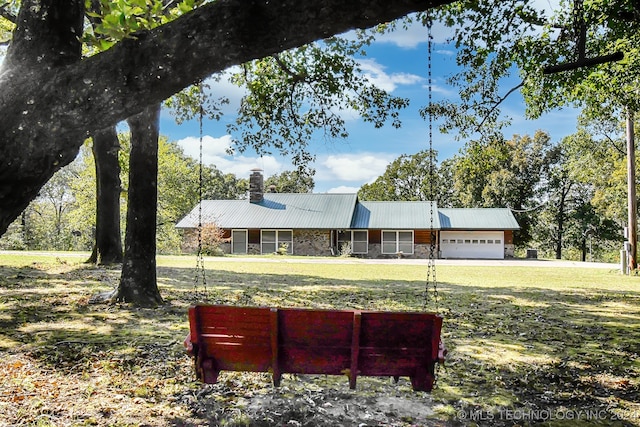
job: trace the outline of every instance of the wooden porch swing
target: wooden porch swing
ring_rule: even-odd
[[[370,376],[409,377],[414,391],[431,391],[436,380],[436,364],[444,362],[445,351],[441,338],[443,318],[436,313],[420,312],[392,312],[357,310],[335,310],[259,307],[199,304],[190,307],[188,312],[190,332],[185,341],[187,351],[194,359],[197,378],[205,383],[216,383],[221,371],[271,372],[274,386],[279,386],[284,373],[305,374],[347,375],[351,389],[355,389],[357,376]],[[431,201],[431,240],[424,306],[425,311],[431,283],[437,304],[437,283],[435,275],[435,232],[433,224],[434,209]],[[198,259],[195,288],[201,279],[206,293],[206,287],[202,251],[202,214],[200,210]],[[428,46],[429,108],[432,102],[431,54],[432,48],[431,21],[428,25]],[[432,151],[432,119],[429,113],[429,147]],[[200,152],[202,152],[202,107],[200,117]],[[200,190],[202,186],[202,171],[200,176]],[[202,154],[199,165],[202,170]],[[433,166],[428,173],[433,174]]]

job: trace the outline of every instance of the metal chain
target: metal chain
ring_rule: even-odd
[[[433,113],[432,109],[433,105],[432,94],[432,54],[433,48],[432,21],[428,11],[427,14],[428,44],[428,107],[429,169],[430,226],[430,243],[428,264],[427,271],[427,278],[425,286],[423,309],[426,311],[429,298],[429,288],[433,287],[433,297],[436,307],[436,313],[438,310],[438,296],[436,270],[435,262],[436,254],[436,233],[434,225],[435,203],[435,189],[434,185],[435,171],[435,157],[433,154]]]
[[[201,92],[203,89],[201,83],[198,86],[198,95],[200,99],[198,120],[199,122],[199,174],[198,197],[199,202],[198,207],[198,224],[197,233],[198,243],[196,269],[194,279],[194,292],[196,297],[201,296],[206,300],[208,296],[206,277],[206,272],[204,263],[203,244],[203,238],[202,234],[203,224],[202,204],[203,200],[203,125],[204,113],[202,93]]]

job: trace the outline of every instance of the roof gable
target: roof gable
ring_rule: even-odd
[[[203,223],[215,223],[222,229],[393,229],[408,230],[412,229],[461,230],[515,230],[520,228],[510,209],[503,208],[438,208],[436,202],[422,201],[358,201],[356,194],[308,193],[265,193],[262,202],[252,203],[248,200],[202,200],[202,215]],[[178,222],[176,228],[196,228],[198,224],[199,206],[196,206],[188,215]]]

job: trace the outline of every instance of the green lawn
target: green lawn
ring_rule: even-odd
[[[158,280],[166,304],[156,310],[90,303],[91,296],[116,286],[120,270],[84,266],[79,255],[0,255],[0,376],[7,379],[0,384],[0,426],[5,418],[8,425],[314,425],[531,425],[640,425],[640,279],[604,269],[544,267],[503,267],[437,266],[438,302],[428,299],[427,308],[445,317],[443,336],[449,352],[446,365],[439,370],[437,387],[432,394],[413,393],[406,378],[394,385],[385,379],[359,378],[357,391],[349,391],[347,378],[319,376],[285,376],[279,389],[272,388],[267,374],[226,373],[217,385],[203,386],[194,381],[190,360],[183,354],[182,341],[187,333],[186,308],[201,298],[194,290],[194,257],[158,257]],[[207,302],[228,304],[388,310],[423,310],[426,265],[373,264],[337,259],[335,263],[310,263],[296,257],[268,257],[243,262],[233,259],[206,260]]]

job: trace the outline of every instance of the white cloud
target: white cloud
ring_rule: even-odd
[[[439,84],[437,79],[433,78],[431,86],[433,94],[439,94],[443,98],[449,98],[458,97],[459,95],[456,89],[452,88],[449,86],[444,86]],[[426,94],[428,92],[428,83],[422,86]]]
[[[223,97],[228,99],[230,103],[221,106],[222,111],[225,116],[229,115],[234,116],[238,111],[242,97],[247,94],[246,88],[237,86],[230,82],[231,74],[236,73],[241,69],[237,65],[224,71],[219,81],[212,78],[206,80],[206,83],[211,86],[208,92],[214,100]]]
[[[222,156],[226,156],[226,150],[232,145],[232,139],[230,135],[225,135],[221,137],[217,138],[204,134],[202,143],[203,147],[203,159],[210,158],[216,158]],[[183,148],[185,154],[197,159],[199,158],[199,138],[190,136],[176,141],[177,145]]]
[[[326,193],[352,194],[355,193],[359,192],[360,187],[345,186],[343,184],[342,186],[334,187],[327,190]]]
[[[360,59],[358,63],[365,77],[372,83],[381,89],[392,92],[400,85],[412,85],[424,81],[423,77],[414,74],[406,73],[397,73],[387,74],[385,70],[387,68],[376,61],[372,59]]]
[[[408,49],[413,49],[422,43],[427,43],[428,39],[428,29],[419,21],[415,20],[405,28],[400,25],[393,31],[376,38],[376,42],[393,44],[401,48]],[[452,37],[453,33],[451,29],[438,22],[434,22],[432,28],[432,38],[434,43],[446,43],[448,39]]]
[[[207,135],[203,136],[203,163],[207,165],[212,165],[224,173],[230,173],[234,174],[239,178],[248,178],[252,168],[259,168],[264,170],[265,176],[269,176],[281,172],[286,169],[283,162],[273,156],[265,156],[229,155],[226,150],[232,146],[232,139],[230,135],[225,135],[221,137],[217,138]],[[195,137],[187,137],[175,142],[183,149],[185,154],[199,160],[199,138]]]
[[[455,50],[449,49],[439,49],[434,51],[436,53],[445,56],[455,56],[456,54]]]
[[[398,156],[385,153],[355,153],[357,154],[334,155],[330,155],[318,162],[317,174],[316,179],[320,181],[331,181],[335,180],[366,183],[374,180],[379,176],[383,174],[388,164]]]

